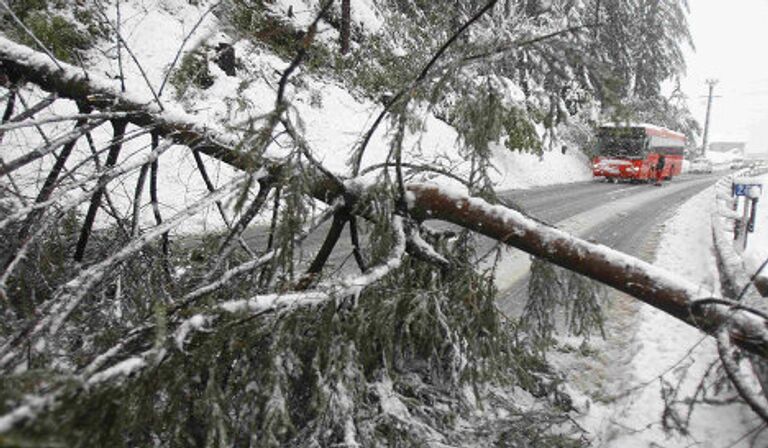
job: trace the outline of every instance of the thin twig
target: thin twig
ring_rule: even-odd
[[[209,7],[200,17],[188,34],[186,34],[181,43],[164,77],[158,90],[158,96],[162,96],[163,91],[170,76],[181,55],[186,44],[202,23],[208,14],[216,7],[220,4],[220,2],[216,2]]]
[[[125,93],[126,91],[125,79],[123,67],[121,42],[120,38],[116,38],[116,46],[118,65],[119,75],[121,87],[121,92]],[[120,0],[116,0],[116,35],[120,36],[121,17]]]
[[[406,162],[400,162],[401,167],[421,172],[432,172],[452,179],[469,188],[470,186],[469,181],[444,169],[430,165],[417,164]],[[396,163],[387,162],[371,165],[360,171],[360,177],[368,173],[379,169],[386,168],[395,167]]]
[[[97,8],[105,22],[115,33],[118,40],[126,50],[136,66],[139,70],[146,84],[153,96],[161,112],[165,110],[160,99],[152,85],[142,65],[120,33],[118,28],[110,21],[104,10],[103,4],[99,1],[95,2],[99,7]]]
[[[4,175],[22,167],[54,151],[58,148],[80,138],[82,135],[103,124],[107,120],[97,119],[85,125],[65,134],[42,146],[32,150],[17,158],[9,162],[0,164],[0,175]]]
[[[353,175],[357,176],[360,171],[363,155],[373,135],[391,108],[408,92],[416,85],[426,78],[429,72],[434,65],[454,42],[474,23],[494,7],[498,0],[491,0],[459,28],[438,50],[422,69],[414,81],[401,90],[389,100],[372,125],[366,133],[361,143],[355,153],[353,164]]]
[[[211,192],[215,191],[215,187],[212,182],[208,174],[200,152],[195,149],[192,149],[193,156],[199,172],[208,191]],[[217,201],[216,204],[217,209],[225,225],[228,229],[232,229],[232,224],[221,201]],[[248,245],[242,235],[238,235],[238,241],[241,247],[254,259],[255,254]]]
[[[75,114],[59,117],[55,116],[31,121],[22,121],[48,105],[57,98],[54,94],[47,98],[36,105],[33,108],[41,108],[36,110],[29,109],[27,111],[12,119],[8,123],[0,125],[0,132],[4,132],[10,130],[50,123],[68,121],[76,121],[83,118],[96,119],[114,119],[127,117],[132,114],[129,112],[108,112],[88,114]]]

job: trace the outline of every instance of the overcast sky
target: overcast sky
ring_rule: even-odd
[[[768,0],[689,0],[691,12],[689,22],[696,50],[687,52],[688,71],[682,86],[689,99],[689,104],[692,111],[703,127],[705,121],[707,88],[705,80],[711,78],[720,80],[715,89],[715,95],[722,95],[714,100],[710,124],[710,142],[727,140],[746,141],[748,152],[768,152]]]

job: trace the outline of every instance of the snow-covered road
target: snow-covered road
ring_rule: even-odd
[[[583,238],[589,239],[650,261],[654,249],[648,245],[655,236],[654,228],[665,221],[686,200],[715,182],[717,176],[683,176],[659,188],[650,185],[612,184],[593,182],[565,184],[529,190],[509,192],[503,196],[506,200],[523,207],[525,211],[533,216]],[[506,313],[518,316],[527,298],[526,288],[527,272],[530,263],[528,255],[513,249],[509,249],[509,256],[504,259],[498,269],[497,284],[501,292],[499,306]]]

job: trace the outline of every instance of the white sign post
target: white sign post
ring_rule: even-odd
[[[745,198],[743,206],[743,214],[742,218],[735,228],[735,232],[734,237],[736,241],[735,246],[737,250],[745,250],[747,246],[747,234],[754,231],[754,224],[757,208],[757,203],[762,191],[762,181],[755,178],[738,178],[733,180],[732,189],[732,194],[738,202],[738,197],[742,196]]]

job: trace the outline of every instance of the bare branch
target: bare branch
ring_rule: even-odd
[[[192,152],[198,170],[209,192],[213,192],[215,188],[207,172],[206,168],[199,151],[193,149]],[[227,228],[231,229],[232,225],[222,203],[219,201],[216,202],[216,206],[223,221]],[[251,257],[255,257],[255,255],[243,237],[240,234],[237,238],[240,245]]]
[[[141,203],[141,199],[147,173],[151,164],[151,162],[142,166],[136,184],[133,201],[133,209],[131,231],[131,236],[134,237],[138,234],[139,226]]]
[[[363,272],[367,270],[366,263],[361,251],[360,243],[359,238],[357,221],[355,215],[350,215],[348,220],[349,224],[350,239],[351,239],[353,255],[360,270]]]
[[[325,240],[316,255],[313,261],[302,278],[297,283],[296,289],[300,291],[307,290],[315,282],[316,278],[327,262],[333,250],[340,238],[344,227],[347,221],[348,212],[346,209],[342,209],[335,214],[332,223]]]
[[[121,39],[119,38],[120,34],[121,18],[120,0],[116,0],[116,19],[115,24],[116,34],[118,37],[116,40],[116,45],[118,65],[119,75],[121,88],[121,92],[125,93],[126,91],[125,78],[123,66],[122,56]]]
[[[232,228],[219,249],[216,265],[212,273],[216,271],[221,262],[224,261],[233,249],[232,241],[239,239],[245,229],[254,217],[259,213],[267,198],[272,185],[272,179],[267,177],[263,177],[258,180],[259,190],[256,197],[251,203],[247,210],[243,213],[238,221]]]
[[[764,423],[768,423],[768,406],[761,394],[753,389],[742,376],[739,370],[738,363],[735,358],[734,349],[731,342],[728,326],[724,325],[722,329],[717,334],[718,352],[724,368],[730,380],[741,396],[753,411],[762,419]]]
[[[7,163],[0,164],[0,175],[5,175],[38,159],[52,152],[62,146],[74,142],[87,132],[103,124],[107,120],[95,120],[83,126],[80,126],[68,133],[55,139],[49,143],[35,149]]]
[[[159,167],[159,163],[156,157],[150,164],[150,199],[155,221],[158,226],[163,222],[159,206],[157,182],[157,178]],[[170,275],[170,268],[168,263],[169,249],[169,234],[167,232],[162,234],[162,250],[164,261],[163,263],[166,274]],[[154,151],[159,145],[159,137],[157,133],[152,133],[152,143],[151,144]]]
[[[11,91],[8,97],[5,110],[2,116],[1,122],[4,124],[10,120],[14,112],[15,107],[15,103],[17,92],[15,89]],[[0,131],[2,131],[2,127],[0,127]]]
[[[93,196],[84,221],[76,247],[73,259],[79,263],[83,260],[87,243],[90,236],[97,211],[101,204],[101,201],[105,191],[103,187],[96,190]],[[123,120],[116,120],[112,122],[114,134],[105,165],[108,170],[115,166],[122,147],[121,140],[125,132],[127,122]]]

